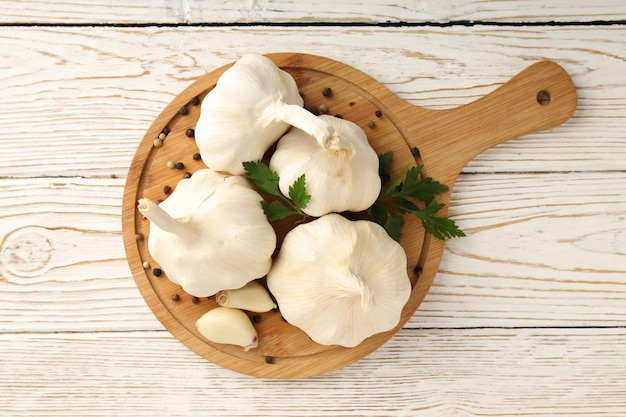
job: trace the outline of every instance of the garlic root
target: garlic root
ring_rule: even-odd
[[[216,343],[237,345],[243,347],[245,352],[258,346],[258,333],[246,313],[241,310],[233,308],[220,306],[213,309],[202,315],[196,322],[196,327],[201,334],[208,340]]]
[[[215,298],[216,302],[221,306],[226,307],[236,308],[253,312],[267,312],[277,307],[270,296],[267,290],[257,281],[252,281],[240,288],[232,290],[223,290],[216,293]]]

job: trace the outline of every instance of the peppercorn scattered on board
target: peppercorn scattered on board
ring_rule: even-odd
[[[279,310],[262,313],[248,313],[258,332],[258,347],[245,351],[238,346],[210,342],[199,334],[194,324],[203,314],[218,306],[214,299],[193,297],[168,280],[148,251],[149,223],[136,209],[137,200],[146,197],[154,201],[165,200],[180,180],[206,167],[198,155],[193,129],[199,117],[201,101],[229,65],[205,74],[177,96],[162,112],[148,129],[139,145],[129,170],[123,201],[123,235],[128,261],[138,288],[155,315],[172,334],[193,351],[216,364],[234,371],[259,377],[286,379],[308,377],[332,372],[355,362],[376,350],[397,332],[416,311],[434,280],[443,254],[445,243],[425,233],[418,219],[406,216],[400,243],[406,252],[412,287],[411,297],[404,307],[400,322],[394,329],[372,336],[354,348],[316,344],[302,331],[283,320]],[[399,177],[408,167],[424,164],[422,174],[447,185],[450,189],[437,200],[446,204],[440,215],[445,216],[455,180],[465,165],[478,154],[497,144],[531,132],[551,128],[568,120],[576,108],[576,91],[568,74],[555,63],[543,61],[526,68],[495,91],[476,101],[454,109],[432,110],[418,107],[399,98],[384,86],[364,73],[340,62],[323,57],[297,53],[279,53],[266,55],[295,78],[308,110],[339,116],[358,124],[365,132],[377,153],[393,152],[392,177]],[[293,217],[273,223],[280,244],[286,233],[294,227]]]

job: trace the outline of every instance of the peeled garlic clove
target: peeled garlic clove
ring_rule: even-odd
[[[253,312],[267,312],[277,307],[273,301],[265,287],[256,281],[252,281],[240,288],[232,290],[223,290],[216,293],[215,298],[216,302],[221,306],[226,307],[236,308]]]
[[[246,313],[238,309],[219,306],[207,312],[197,320],[196,327],[201,334],[207,339],[213,342],[223,344],[230,344],[243,347],[245,352],[258,346],[258,334],[252,323]]]

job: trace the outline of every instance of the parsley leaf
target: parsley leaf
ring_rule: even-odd
[[[248,179],[259,192],[279,198],[271,201],[262,200],[261,205],[263,210],[269,221],[281,220],[292,215],[298,215],[307,218],[307,214],[302,211],[309,203],[311,196],[307,193],[305,175],[300,176],[289,188],[289,198],[285,197],[280,191],[279,186],[279,175],[261,161],[250,161],[242,163]]]
[[[420,175],[423,165],[410,168],[406,173],[401,189],[396,193],[396,197],[410,197],[420,201],[428,201],[434,199],[436,195],[448,190],[447,186],[436,181],[431,178],[420,178]]]
[[[384,154],[379,155],[379,175],[381,179],[383,186],[389,182],[390,178],[389,171],[390,171],[393,152],[390,151]]]
[[[289,188],[288,193],[294,205],[299,209],[304,209],[308,204],[312,196],[308,194],[306,190],[306,185],[305,174],[302,174]]]
[[[287,207],[277,200],[270,202],[263,200],[261,203],[264,213],[270,222],[283,219],[297,213],[287,208]]]
[[[399,242],[401,235],[401,230],[404,224],[404,217],[400,215],[394,214],[389,213],[386,218],[384,225],[385,230],[386,230],[390,237]]]
[[[253,162],[252,160],[248,162],[243,162],[244,169],[249,180],[260,192],[276,196],[281,196],[278,185],[279,181],[278,174],[270,169],[267,165],[260,161]]]
[[[426,232],[441,240],[448,238],[465,236],[464,232],[460,230],[453,220],[435,215],[446,205],[434,201],[437,195],[448,190],[447,186],[428,177],[421,177],[422,165],[407,169],[404,175],[395,179],[391,182],[389,172],[391,165],[392,152],[388,152],[379,156],[380,165],[379,172],[383,186],[387,185],[380,195],[378,199],[368,211],[373,221],[381,225],[394,240],[399,241],[401,236],[401,229],[404,223],[403,214],[412,214],[419,218]]]

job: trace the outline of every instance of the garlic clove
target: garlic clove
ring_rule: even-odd
[[[236,345],[243,347],[245,352],[258,346],[258,334],[247,314],[241,310],[233,308],[219,306],[203,314],[196,322],[196,327],[202,336],[215,343]]]
[[[253,312],[267,312],[277,307],[265,287],[256,281],[252,281],[238,289],[220,291],[215,295],[215,299],[219,306],[236,308]]]

